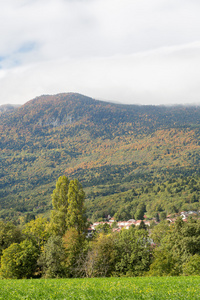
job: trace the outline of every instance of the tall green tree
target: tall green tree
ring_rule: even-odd
[[[87,225],[87,221],[84,204],[85,194],[82,187],[80,183],[76,179],[70,181],[69,185],[68,196],[68,207],[66,217],[66,224],[67,230],[63,238],[64,242],[64,246],[66,251],[66,262],[67,272],[69,277],[73,277],[80,276],[80,272],[77,270],[81,267],[77,265],[79,265],[81,253],[84,247],[86,234]]]
[[[66,224],[68,228],[69,229],[74,227],[77,231],[79,236],[81,236],[85,233],[87,228],[87,224],[86,211],[84,205],[85,194],[83,190],[82,186],[76,178],[75,180],[71,180],[69,184],[68,197],[68,207],[66,219]]]
[[[58,178],[56,185],[56,187],[53,192],[52,197],[52,201],[53,209],[51,213],[51,223],[50,225],[52,233],[55,235],[63,236],[65,232],[67,229],[66,219],[68,211],[68,195],[69,181],[67,177],[66,176],[62,176]]]

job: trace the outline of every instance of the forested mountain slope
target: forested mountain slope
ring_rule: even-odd
[[[76,178],[81,182],[86,192],[86,201],[88,208],[88,215],[96,218],[108,214],[113,214],[129,204],[133,213],[140,202],[153,203],[154,199],[153,194],[160,184],[164,184],[166,191],[165,199],[170,199],[168,206],[168,200],[162,201],[156,196],[160,202],[160,210],[172,211],[174,207],[179,210],[183,208],[198,209],[199,205],[199,185],[200,135],[200,106],[175,106],[171,107],[159,106],[145,106],[113,104],[95,100],[79,94],[69,93],[50,96],[42,96],[32,100],[8,113],[0,113],[0,147],[1,151],[0,160],[0,217],[11,218],[30,212],[35,214],[48,212],[51,207],[51,194],[58,176],[65,174],[69,179]],[[186,185],[194,179],[196,188],[192,192],[187,185],[186,190],[190,191],[187,198],[183,189],[178,192],[182,202],[178,202],[176,192],[173,197],[174,186],[167,189],[171,184],[171,180],[175,180],[179,186],[182,181]],[[149,190],[145,188],[149,185]]]

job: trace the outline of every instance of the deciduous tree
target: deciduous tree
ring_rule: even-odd
[[[147,230],[142,229],[140,230],[131,226],[129,230],[122,230],[119,234],[117,242],[117,257],[118,259],[115,267],[117,274],[122,275],[137,276],[141,276],[144,272],[148,271],[151,261],[151,257],[150,244]]]
[[[69,184],[68,199],[68,208],[66,218],[66,224],[68,229],[73,228],[77,230],[79,236],[83,235],[86,231],[87,227],[87,222],[86,213],[84,205],[85,194],[81,185],[77,179],[73,180],[71,180]]]
[[[37,246],[31,241],[27,239],[20,243],[21,244],[15,243],[11,244],[10,246],[3,251],[3,254],[1,258],[1,276],[4,278],[14,278],[18,279],[23,278],[29,278],[33,276],[37,266],[37,261],[39,254],[39,250]]]
[[[59,236],[51,236],[48,240],[44,247],[44,249],[40,256],[38,260],[38,264],[41,268],[42,272],[42,276],[47,278],[64,277],[66,276],[65,257],[65,250],[63,246],[63,242],[61,237]]]
[[[51,213],[51,230],[54,235],[58,235],[63,236],[67,228],[66,220],[67,216],[68,208],[68,193],[69,181],[67,177],[66,176],[63,176],[59,177],[52,195],[52,201],[53,209]]]

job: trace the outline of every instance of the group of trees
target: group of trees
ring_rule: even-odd
[[[67,177],[62,176],[57,181],[55,190],[52,195],[52,207],[51,216],[49,220],[43,217],[38,217],[26,223],[17,226],[10,222],[6,223],[0,221],[0,255],[1,259],[0,274],[1,278],[19,278],[42,277],[50,278],[59,277],[91,277],[114,276],[139,276],[150,275],[152,276],[200,274],[200,220],[191,219],[186,223],[180,219],[174,224],[170,225],[164,221],[152,228],[150,232],[144,226],[132,227],[128,230],[114,231],[108,226],[100,226],[91,238],[87,236],[87,229],[89,225],[87,221],[84,200],[85,196],[81,184],[76,180],[69,181]],[[140,210],[145,209],[141,205]]]
[[[172,215],[181,211],[198,211],[200,208],[200,175],[186,176],[181,175],[162,182],[157,182],[153,179],[145,184],[141,184],[139,188],[132,188],[131,190],[113,194],[102,197],[98,195],[94,195],[88,202],[88,206],[89,214],[91,215],[90,211],[94,211],[91,217],[94,221],[105,217],[110,214],[115,217],[116,220],[127,220],[131,219],[142,220],[144,213],[148,217],[149,221],[159,215],[160,219],[166,218],[166,215],[172,214]],[[94,210],[94,205],[98,209]]]
[[[81,185],[76,179],[69,181],[66,176],[61,176],[58,180],[54,191],[52,195],[52,201],[53,209],[49,220],[43,217],[38,217],[27,223],[17,226],[10,222],[5,223],[1,220],[0,227],[0,246],[1,264],[0,273],[3,278],[23,278],[38,277],[44,275],[48,277],[63,276],[70,276],[70,269],[73,262],[75,253],[78,255],[85,240],[87,225],[87,219],[85,214],[84,201],[85,195]]]
[[[180,218],[173,224],[169,226],[166,221],[161,223],[155,227],[152,233],[152,238],[156,244],[154,252],[154,259],[151,265],[149,274],[155,276],[160,276],[195,275],[200,275],[200,220],[190,218],[186,223]]]

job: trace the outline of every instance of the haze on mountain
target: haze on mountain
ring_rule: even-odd
[[[122,0],[42,0],[11,0],[0,2],[0,32],[1,36],[0,51],[0,104],[21,104],[41,94],[54,94],[67,91],[76,92],[90,96],[96,99],[112,100],[128,104],[134,103],[143,104],[168,104],[199,103],[200,87],[199,83],[200,73],[200,21],[199,17],[200,9],[200,1],[145,0],[138,1]]]

